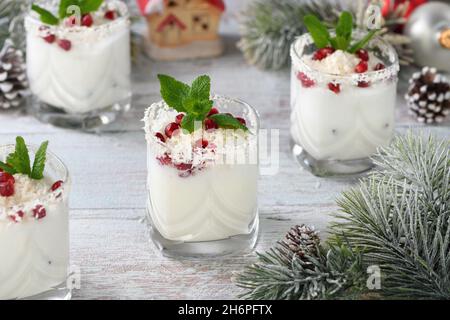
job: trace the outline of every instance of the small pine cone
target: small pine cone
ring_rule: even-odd
[[[11,41],[6,40],[3,48],[0,52],[0,109],[7,109],[20,106],[23,98],[23,93],[27,87],[26,69],[22,51],[15,49]]]
[[[419,122],[429,124],[442,122],[450,114],[450,85],[447,79],[438,73],[435,68],[424,67],[421,72],[415,72],[409,82],[411,83],[405,98],[410,109],[410,113],[416,116]]]
[[[314,230],[314,227],[309,227],[303,224],[291,228],[290,230],[286,235],[285,239],[282,241],[282,245],[300,258],[304,257],[306,253],[309,255],[317,255],[317,248],[320,243],[320,239],[317,231]]]

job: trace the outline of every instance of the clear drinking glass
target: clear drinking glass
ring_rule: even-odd
[[[107,0],[104,5],[119,13],[115,20],[89,27],[77,25],[69,28],[64,26],[64,22],[57,26],[50,26],[44,25],[33,11],[29,12],[25,19],[27,34],[27,72],[31,91],[33,95],[29,105],[30,111],[40,120],[57,126],[76,129],[89,130],[108,124],[114,121],[122,114],[130,109],[131,97],[130,25],[128,8],[123,2],[115,0]],[[33,1],[55,13],[59,1],[49,0]],[[93,13],[95,19],[102,19],[101,13]]]
[[[158,120],[167,109],[166,103],[162,102],[153,104],[147,111],[145,120],[146,137],[148,144],[148,176],[147,189],[148,193],[147,218],[150,225],[150,234],[153,241],[164,255],[186,257],[206,257],[227,255],[252,249],[257,241],[259,220],[257,204],[258,154],[259,117],[255,109],[241,101],[218,96],[213,98],[215,107],[223,113],[230,113],[245,120],[251,133],[245,142],[234,140],[233,130],[227,130],[220,145],[215,146],[215,157],[209,158],[200,154],[194,154],[190,163],[196,163],[194,167],[177,167],[166,163],[164,158],[157,157],[166,151],[172,155],[177,150],[168,150],[166,144],[154,138],[154,132],[149,131],[150,123]]]
[[[381,38],[375,37],[369,44],[367,49],[373,52],[376,57],[381,60],[385,68],[381,70],[342,76],[320,72],[311,68],[304,62],[303,58],[318,50],[309,34],[305,34],[297,39],[292,45],[291,50],[292,69],[291,82],[291,135],[293,142],[293,154],[300,164],[317,176],[341,175],[361,173],[369,169],[373,166],[370,156],[374,154],[378,147],[386,146],[390,141],[394,133],[395,119],[394,115],[396,100],[396,94],[399,66],[398,59],[395,49]],[[340,92],[336,93],[330,90],[330,86],[339,86]],[[356,38],[360,38],[363,34],[356,32]]]
[[[62,161],[48,151],[43,183],[48,185],[48,192],[36,198],[30,193],[23,196],[24,201],[10,206],[0,206],[0,300],[9,299],[38,299],[53,300],[71,299],[71,291],[67,285],[69,262],[69,208],[68,204],[71,184],[68,170]],[[0,158],[3,162],[9,154],[14,151],[14,145],[0,146]],[[30,154],[34,155],[37,148],[29,146]],[[56,181],[60,181],[58,189],[53,188]]]

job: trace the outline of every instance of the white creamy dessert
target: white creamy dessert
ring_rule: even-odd
[[[148,192],[149,210],[153,224],[165,239],[174,241],[191,242],[209,241],[225,239],[239,235],[246,235],[253,231],[257,217],[257,187],[258,167],[256,153],[257,139],[254,133],[237,130],[228,130],[206,125],[204,131],[201,127],[191,133],[180,130],[176,132],[169,138],[166,133],[168,124],[176,122],[184,116],[161,102],[153,105],[147,110],[144,120],[148,150]],[[231,155],[234,151],[237,155],[233,160]],[[253,119],[239,120],[248,123]],[[213,112],[219,112],[215,108]]]
[[[42,102],[71,114],[82,114],[110,107],[130,98],[131,87],[130,76],[131,72],[130,45],[130,24],[126,5],[119,1],[112,0],[106,2],[99,10],[82,17],[81,25],[77,25],[76,18],[72,16],[65,19],[57,25],[45,25],[39,19],[38,15],[32,12],[27,16],[25,22],[27,33],[27,71],[31,92]],[[48,6],[49,11],[55,12],[56,8]],[[45,4],[50,1],[41,1]]]
[[[13,176],[15,181],[15,192],[13,196],[7,197],[0,195],[0,299],[19,299],[34,296],[52,289],[65,283],[69,264],[69,246],[68,209],[66,192],[64,184],[47,179],[36,181],[24,175],[18,174]]]
[[[384,63],[372,51],[360,50],[355,54],[329,48],[318,50],[309,54],[303,53],[307,35],[300,38],[293,44],[291,53],[293,62],[292,68],[291,91],[291,135],[296,145],[298,145],[316,160],[353,160],[364,159],[373,155],[378,147],[386,146],[390,141],[394,131],[394,112],[396,100],[396,76],[390,76]]]

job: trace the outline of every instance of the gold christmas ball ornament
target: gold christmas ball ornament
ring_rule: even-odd
[[[411,46],[414,52],[414,61],[421,66],[429,66],[434,67],[442,71],[450,72],[450,4],[439,2],[430,2],[419,7],[415,10],[409,19],[405,27],[405,35],[411,39]]]

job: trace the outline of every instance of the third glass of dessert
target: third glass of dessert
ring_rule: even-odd
[[[47,151],[47,141],[38,148],[27,146],[22,138],[18,137],[15,145],[0,146],[0,300],[7,299],[70,299],[71,291],[67,284],[69,261],[69,211],[68,202],[70,190],[70,180],[68,172],[64,164],[54,155]],[[35,156],[34,164],[30,162],[30,154]]]
[[[361,173],[372,167],[371,157],[379,147],[387,146],[393,136],[395,123],[394,118],[396,99],[397,77],[399,69],[398,58],[394,48],[376,35],[374,31],[366,32],[352,30],[352,19],[350,13],[344,12],[335,31],[328,31],[315,16],[305,17],[305,23],[311,32],[298,38],[291,46],[292,69],[291,88],[291,135],[294,143],[293,152],[298,161],[315,175],[322,176]]]
[[[259,120],[257,112],[249,105],[241,101],[218,96],[210,97],[210,78],[203,75],[194,81],[191,87],[168,76],[160,75],[161,91],[164,101],[152,105],[147,111],[144,119],[148,152],[148,219],[150,223],[152,240],[165,255],[188,257],[202,257],[226,255],[251,249],[256,243],[258,232],[257,195],[258,163],[258,142]]]
[[[128,8],[123,2],[115,0],[79,2],[79,6],[74,6],[72,1],[38,0],[33,5],[25,20],[27,35],[27,72],[33,97],[29,108],[38,119],[58,126],[89,130],[108,124],[116,120],[118,116],[130,108],[131,95],[130,28]]]

